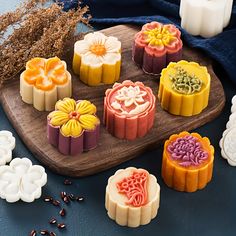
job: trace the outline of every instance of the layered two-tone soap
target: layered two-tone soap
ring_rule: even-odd
[[[162,108],[172,114],[177,115],[186,116],[190,116],[198,114],[202,112],[208,105],[209,98],[211,77],[208,72],[206,67],[202,66],[195,62],[188,62],[183,60],[176,63],[170,63],[167,68],[163,69],[161,73],[159,89],[158,93],[158,97]]]
[[[86,100],[76,101],[74,99],[66,98],[61,100],[56,103],[55,110],[48,115],[47,122],[47,135],[49,143],[56,147],[62,154],[67,155],[74,155],[82,153],[84,151],[88,151],[95,148],[98,144],[99,137],[100,123],[99,119],[96,115],[96,106],[90,102]]]
[[[202,189],[211,181],[213,172],[214,148],[207,137],[202,137],[196,133],[181,132],[180,134],[175,134],[170,137],[165,143],[164,147],[162,163],[162,177],[167,186],[179,191],[193,192],[199,189]]]
[[[142,225],[148,224],[152,219],[156,217],[158,211],[160,199],[160,187],[155,176],[150,174],[144,169],[137,169],[133,167],[118,170],[114,175],[109,178],[108,183],[106,189],[105,206],[109,217],[117,222],[116,223],[122,226],[135,227]]]
[[[57,101],[66,97],[71,97],[72,91],[72,85],[71,76],[67,69],[66,63],[55,56],[54,58],[45,59],[43,58],[34,58],[26,63],[26,70],[21,73],[20,78],[20,93],[23,101],[28,104],[33,104],[34,108],[40,111],[52,111],[54,108]]]
[[[137,138],[145,136],[153,126],[154,122],[155,113],[156,99],[151,89],[140,82],[134,82],[127,80],[122,83],[115,83],[112,89],[107,89],[104,100],[104,123],[109,133],[118,138],[122,139],[133,140]]]
[[[112,84],[116,82],[120,77],[121,57],[121,42],[116,38],[112,36],[108,37],[103,34],[99,32],[90,33],[85,36],[83,40],[80,40],[75,43],[74,48],[73,68],[74,72],[80,76],[80,80],[84,83],[90,86],[96,86],[102,84]]]
[[[183,44],[181,38],[181,33],[173,24],[164,25],[158,22],[152,22],[145,24],[142,28],[142,30],[135,35],[132,52],[132,57],[135,63],[142,67],[143,71],[150,74],[159,74],[163,68],[164,68],[171,62],[176,62],[182,59],[182,50]]]

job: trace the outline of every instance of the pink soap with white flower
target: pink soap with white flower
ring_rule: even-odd
[[[114,136],[121,139],[133,140],[137,138],[145,136],[148,132],[153,126],[154,122],[155,110],[156,98],[153,93],[151,89],[140,82],[134,82],[127,80],[122,83],[115,83],[112,88],[106,91],[106,95],[104,99],[104,122],[107,130]]]

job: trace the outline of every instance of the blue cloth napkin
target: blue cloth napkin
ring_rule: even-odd
[[[220,34],[214,37],[207,39],[200,37],[195,37],[190,35],[180,27],[179,6],[180,0],[112,0],[86,0],[82,3],[89,6],[93,18],[91,23],[112,25],[117,24],[129,23],[130,24],[137,24],[141,25],[151,21],[158,21],[164,23],[171,23],[176,25],[182,30],[182,37],[187,44],[191,47],[200,49],[204,51],[213,59],[220,63],[223,67],[232,81],[236,84],[236,2],[234,2],[231,20],[229,26]],[[64,2],[64,6],[66,10],[77,6],[78,0],[58,0]]]

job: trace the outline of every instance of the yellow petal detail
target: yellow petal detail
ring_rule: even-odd
[[[79,114],[84,115],[84,114],[88,114],[92,115],[96,113],[96,106],[89,101],[85,100],[84,100],[80,102],[76,105],[76,110]]]
[[[50,123],[51,125],[56,126],[60,126],[66,123],[69,119],[69,117],[67,113],[60,111],[53,111],[55,112],[51,112],[49,115],[50,120],[51,118]]]
[[[75,110],[76,104],[75,100],[70,98],[64,98],[63,100],[59,100],[56,104],[55,106],[56,110],[62,111],[66,113],[70,113],[70,112]]]
[[[99,121],[97,117],[93,115],[81,115],[79,119],[79,121],[81,125],[84,128],[82,129],[89,130],[94,130],[97,124],[99,124]]]
[[[72,119],[67,122],[68,123],[63,124],[61,128],[61,132],[64,136],[68,136],[77,137],[82,133],[82,128],[80,124],[77,120],[73,119]]]

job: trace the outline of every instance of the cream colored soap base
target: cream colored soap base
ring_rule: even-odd
[[[134,207],[126,204],[127,200],[126,196],[124,194],[120,194],[117,189],[116,184],[123,179],[130,176],[134,171],[146,171],[142,169],[137,169],[133,167],[130,167],[126,169],[121,169],[117,171],[114,175],[109,178],[107,187],[106,188],[106,196],[105,205],[108,215],[111,219],[115,220],[117,224],[122,225],[120,226],[136,227],[150,223],[151,220],[156,217],[158,211],[160,198],[160,187],[154,175],[149,174],[147,185],[148,195],[148,200],[146,205],[138,207]]]

